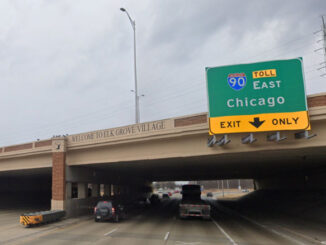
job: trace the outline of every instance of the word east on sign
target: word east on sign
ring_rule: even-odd
[[[248,132],[277,131],[284,130],[308,130],[310,127],[304,82],[302,68],[302,58],[295,59],[271,61],[256,63],[225,66],[220,67],[206,68],[206,74],[209,104],[209,122],[210,134],[218,134]]]

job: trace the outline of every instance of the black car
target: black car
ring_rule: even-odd
[[[94,209],[94,218],[95,222],[106,220],[112,220],[116,222],[119,222],[121,218],[122,219],[126,218],[126,214],[123,205],[116,203],[110,200],[106,201],[99,201]]]
[[[167,194],[169,193],[164,193],[162,196],[163,199],[169,199],[171,197]]]
[[[149,200],[151,204],[152,205],[156,205],[160,203],[159,195],[157,194],[152,194]]]
[[[209,192],[205,195],[208,197],[213,197],[213,193],[211,192]]]

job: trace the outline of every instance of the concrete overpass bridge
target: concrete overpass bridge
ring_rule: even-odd
[[[241,138],[246,134],[238,134],[230,135],[231,143],[221,147],[216,146],[212,147],[207,146],[208,133],[207,114],[205,113],[144,123],[109,129],[100,130],[5,147],[0,147],[0,192],[5,193],[11,192],[36,193],[41,193],[52,200],[51,205],[53,209],[65,209],[71,214],[81,213],[90,202],[98,197],[101,183],[104,193],[110,195],[122,192],[135,192],[140,191],[142,184],[154,181],[177,180],[249,178],[254,178],[257,188],[294,188],[298,189],[313,188],[325,188],[324,181],[326,166],[326,94],[316,94],[308,97],[309,112],[312,128],[311,133],[317,133],[316,137],[309,139],[295,139],[293,131],[286,131],[281,133],[288,139],[278,142],[267,141],[267,133],[255,133],[256,142],[252,144],[241,144]]]

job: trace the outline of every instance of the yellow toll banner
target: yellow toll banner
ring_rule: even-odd
[[[217,134],[235,133],[250,132],[277,131],[284,130],[310,130],[310,125],[308,113],[307,111],[301,111],[299,112],[277,113],[273,113],[250,115],[224,116],[225,117],[213,117],[209,118],[210,130],[210,135]]]

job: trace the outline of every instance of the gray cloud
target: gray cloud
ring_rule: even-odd
[[[136,21],[138,76],[140,93],[145,94],[141,99],[141,116],[144,121],[207,111],[207,103],[204,67],[303,56],[305,64],[307,93],[326,92],[326,82],[316,70],[318,64],[323,58],[322,54],[313,51],[318,46],[313,32],[320,28],[320,16],[326,8],[326,2],[322,0],[244,1],[183,0],[173,1],[108,1],[102,0],[95,3],[86,0],[75,2],[70,0],[50,1],[8,1],[0,1],[0,73],[1,81],[0,100],[4,117],[0,121],[0,146],[51,137],[56,134],[76,133],[91,130],[130,124],[134,122],[133,87],[133,53],[132,30],[128,19],[118,8],[125,7]]]

